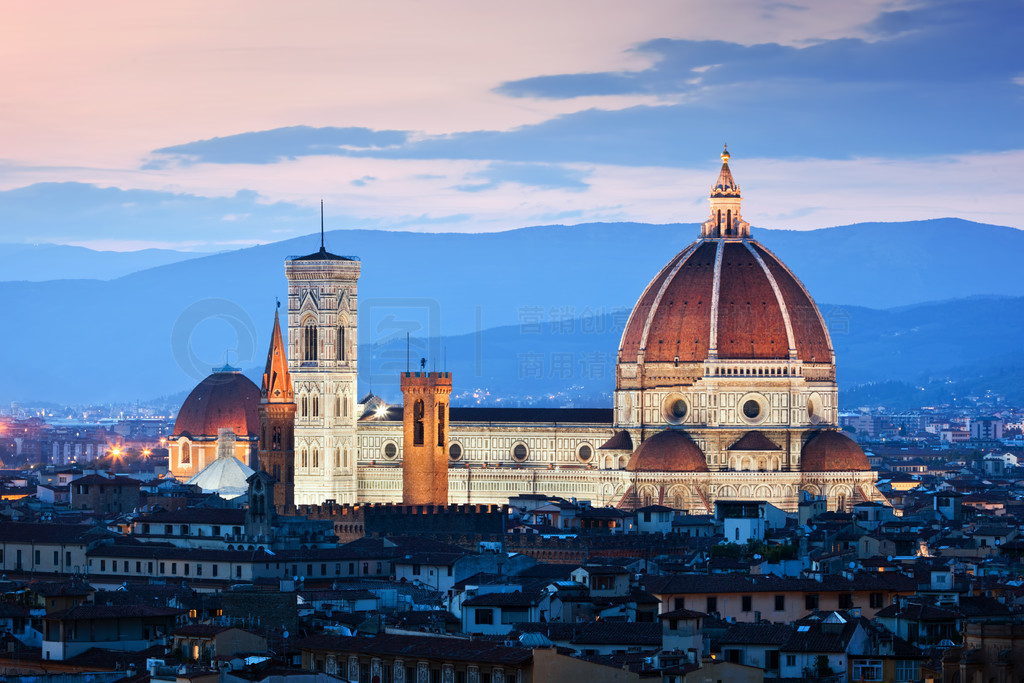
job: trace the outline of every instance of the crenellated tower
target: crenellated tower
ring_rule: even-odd
[[[294,434],[296,407],[290,373],[277,310],[275,310],[275,317],[265,371],[263,375],[259,408],[260,435],[259,442],[259,470],[269,474],[273,480],[273,490],[270,497],[281,514],[290,514],[294,505]]]
[[[297,407],[295,427],[295,504],[317,504],[330,499],[341,504],[358,503],[356,416],[357,394],[357,286],[361,265],[357,258],[335,255],[325,250],[322,231],[320,251],[287,260],[285,266],[288,283],[288,364],[291,374]]]
[[[404,505],[448,505],[448,482],[449,400],[452,388],[452,377],[450,372],[404,372],[401,376],[401,387],[404,402],[403,417],[402,465],[403,489],[402,501]]]

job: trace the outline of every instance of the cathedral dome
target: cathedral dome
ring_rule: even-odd
[[[672,363],[701,363],[707,360],[796,360],[816,364],[834,364],[834,356],[826,326],[812,298],[791,271],[772,253],[750,237],[750,226],[740,216],[740,194],[728,166],[728,153],[724,151],[722,171],[711,192],[711,217],[701,227],[701,238],[673,257],[649,284],[634,307],[623,333],[618,356],[619,364]]]
[[[193,439],[202,436],[216,438],[220,429],[229,427],[238,437],[253,438],[259,433],[258,407],[260,400],[260,389],[250,380],[235,369],[225,366],[207,377],[190,393],[179,411],[174,428],[174,436],[187,434]]]
[[[645,440],[630,459],[626,471],[679,472],[705,472],[709,471],[704,454],[694,441],[683,432],[676,430],[664,430]]]
[[[802,448],[801,455],[801,472],[856,471],[870,471],[871,467],[863,450],[855,442],[840,431],[832,430],[818,430],[813,432]]]
[[[629,363],[674,362],[703,362],[712,356],[722,360],[785,360],[792,357],[807,363],[833,363],[833,355],[828,332],[813,300],[799,281],[774,255],[753,239],[722,240],[705,238],[697,241],[675,256],[650,283],[634,308],[625,328],[619,352],[619,361]]]

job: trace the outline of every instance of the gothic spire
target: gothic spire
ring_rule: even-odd
[[[294,395],[279,320],[278,310],[276,309],[271,341],[261,388],[261,398],[263,402],[272,403],[294,403]],[[279,301],[276,306],[280,307]]]

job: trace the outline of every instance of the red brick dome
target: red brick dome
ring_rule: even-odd
[[[704,454],[694,441],[682,431],[674,430],[665,430],[654,435],[643,442],[640,447],[632,456],[626,468],[627,471],[680,472],[705,472],[709,471]]]
[[[871,467],[864,452],[859,445],[840,431],[832,430],[819,430],[810,433],[810,437],[805,443],[801,452],[801,472],[869,471]]]
[[[191,438],[204,437],[217,437],[219,428],[231,428],[237,436],[254,438],[258,433],[259,426],[258,409],[260,398],[260,389],[249,379],[236,370],[220,369],[207,377],[190,393],[179,411],[174,428],[174,436],[188,434]]]
[[[650,283],[635,306],[624,330],[619,352],[619,363],[702,362],[713,355],[724,360],[753,360],[788,359],[791,351],[805,363],[833,363],[832,347],[826,327],[813,300],[800,282],[777,257],[753,239],[704,238],[693,243],[673,258]]]

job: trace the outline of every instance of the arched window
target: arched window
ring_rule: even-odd
[[[344,448],[343,463],[343,467],[348,468],[349,466],[349,450],[347,446]]]
[[[312,453],[312,467],[315,469],[319,468],[319,452],[317,448],[313,448]]]
[[[302,359],[305,361],[313,361],[317,360],[317,328],[314,322],[308,322],[303,326],[302,343]]]
[[[335,416],[342,416],[342,399],[340,395],[335,395],[335,410],[334,412]]]
[[[415,400],[413,413],[414,423],[414,445],[419,446],[424,445],[424,413],[425,411],[423,399]]]
[[[307,451],[305,448],[301,448],[301,466],[304,468],[308,467],[308,462]]]
[[[335,449],[334,468],[341,468],[341,451],[340,447]]]
[[[346,360],[346,336],[344,327],[339,327],[337,331],[337,360]]]
[[[445,444],[445,404],[441,403],[437,403],[437,445],[443,447]]]
[[[302,417],[308,417],[308,397],[304,395],[300,399],[300,412]]]
[[[347,394],[341,399],[341,417],[348,417],[349,413],[349,400]]]
[[[312,398],[312,417],[319,417],[319,402],[318,395],[314,394]]]
[[[186,441],[182,443],[181,448],[181,454],[180,463],[183,465],[190,465],[190,443]]]
[[[271,450],[277,451],[281,450],[282,441],[281,437],[282,435],[282,431],[280,426],[274,426],[272,430],[271,445]]]

